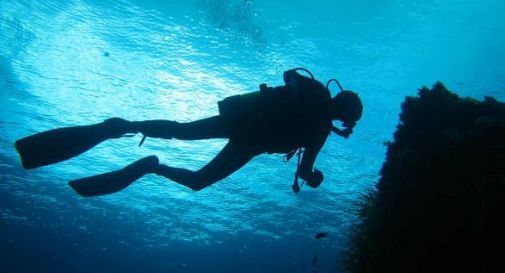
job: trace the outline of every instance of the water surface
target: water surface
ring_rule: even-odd
[[[304,266],[311,273],[313,255],[319,255],[317,272],[341,272],[335,261],[346,244],[348,227],[355,221],[355,201],[376,183],[385,152],[384,142],[392,139],[403,97],[415,94],[418,88],[441,80],[451,89],[463,95],[478,98],[494,96],[504,100],[505,74],[505,3],[493,0],[367,1],[239,1],[233,0],[147,1],[134,0],[114,1],[73,0],[60,1],[1,0],[0,5],[0,251],[0,266],[14,272],[214,272],[302,272]],[[357,91],[365,103],[364,117],[349,140],[331,136],[323,149],[315,165],[327,175],[324,184],[317,190],[305,188],[296,196],[290,189],[296,166],[295,160],[284,165],[280,155],[262,155],[233,175],[207,189],[196,193],[156,176],[147,176],[123,192],[109,196],[85,199],[75,195],[65,182],[69,180],[116,169],[147,155],[155,154],[166,164],[197,169],[211,159],[225,144],[225,140],[185,141],[148,139],[139,149],[140,136],[106,142],[83,155],[66,162],[28,172],[21,169],[12,144],[16,139],[40,131],[57,127],[101,122],[105,118],[117,116],[133,120],[162,119],[189,121],[218,114],[216,102],[228,96],[257,90],[259,84],[282,85],[282,71],[299,66],[308,67],[322,82],[335,77],[347,88]],[[325,240],[314,240],[312,234],[325,230],[331,235]]]

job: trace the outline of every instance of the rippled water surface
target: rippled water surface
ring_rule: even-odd
[[[317,272],[341,272],[335,261],[346,244],[348,229],[355,219],[355,201],[376,183],[385,152],[384,142],[392,139],[403,97],[416,94],[417,88],[440,80],[459,94],[480,98],[490,95],[505,100],[505,4],[501,1],[440,0],[420,1],[383,0],[377,1],[284,1],[220,0],[160,1],[149,0],[103,1],[80,0],[58,1],[0,0],[0,266],[10,272],[295,272],[313,272],[312,258],[318,255]],[[116,169],[147,155],[155,154],[166,164],[197,169],[211,159],[225,144],[224,140],[185,141],[148,139],[139,149],[140,136],[106,142],[81,156],[66,162],[28,172],[23,171],[13,148],[14,140],[32,133],[57,127],[95,123],[114,115],[133,120],[166,119],[189,121],[218,114],[216,102],[228,96],[257,90],[259,84],[282,85],[282,71],[297,66],[308,67],[322,82],[336,76],[345,87],[359,92],[365,104],[365,114],[349,140],[331,136],[315,163],[325,174],[325,183],[317,190],[305,188],[296,196],[290,188],[297,162],[282,163],[281,155],[262,155],[233,175],[207,189],[196,193],[156,176],[147,176],[123,192],[109,196],[85,199],[75,195],[65,183],[69,180]],[[324,240],[316,240],[311,236],[321,230],[331,234]]]

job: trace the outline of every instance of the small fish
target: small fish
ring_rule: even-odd
[[[316,254],[313,259],[313,265],[315,266],[317,263],[318,257]]]
[[[315,239],[320,239],[325,237],[329,234],[326,232],[320,232],[314,235]]]

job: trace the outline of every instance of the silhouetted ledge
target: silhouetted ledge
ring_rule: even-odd
[[[400,121],[392,143],[388,143],[387,155],[376,190],[366,195],[360,203],[360,223],[354,226],[350,246],[345,255],[345,266],[351,272],[505,272],[505,263],[503,263],[505,223],[505,104],[488,97],[483,101],[460,97],[446,89],[440,82],[431,89],[422,88],[417,97],[407,97],[402,106]]]

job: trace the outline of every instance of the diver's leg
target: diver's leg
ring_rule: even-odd
[[[149,156],[132,163],[121,169],[109,172],[70,181],[69,184],[76,192],[82,196],[87,197],[103,195],[114,193],[122,190],[146,174],[151,173],[159,163],[157,156]]]
[[[136,133],[140,132],[149,137],[170,138],[174,138],[189,140],[213,138],[229,138],[229,132],[228,127],[220,116],[213,117],[187,123],[179,123],[174,121],[162,120],[157,120],[137,122],[133,122],[119,118],[110,118],[101,123],[91,125],[67,127],[52,130],[39,133],[17,140],[15,144],[16,149],[20,155],[22,164],[25,169],[31,169],[59,162],[76,156],[83,153],[104,141],[113,138],[119,138],[125,134],[130,133]]]
[[[169,139],[174,138],[185,140],[193,140],[215,138],[229,138],[230,135],[228,127],[220,116],[211,117],[187,123],[183,123],[167,120],[152,120],[132,122],[132,126],[133,130],[140,132],[148,137]]]
[[[246,148],[248,146],[241,144],[237,144],[230,141],[217,156],[201,169],[197,171],[191,171],[186,169],[170,167],[162,164],[157,165],[154,169],[155,174],[163,176],[180,184],[196,191],[200,190],[228,176],[239,169],[252,159],[257,154]]]
[[[17,140],[15,146],[21,158],[22,164],[25,169],[31,169],[59,162],[76,156],[85,152],[100,143],[111,138],[119,138],[124,134],[129,132],[129,122],[123,119],[117,118],[112,118],[100,123],[91,125],[60,128],[39,133]]]

